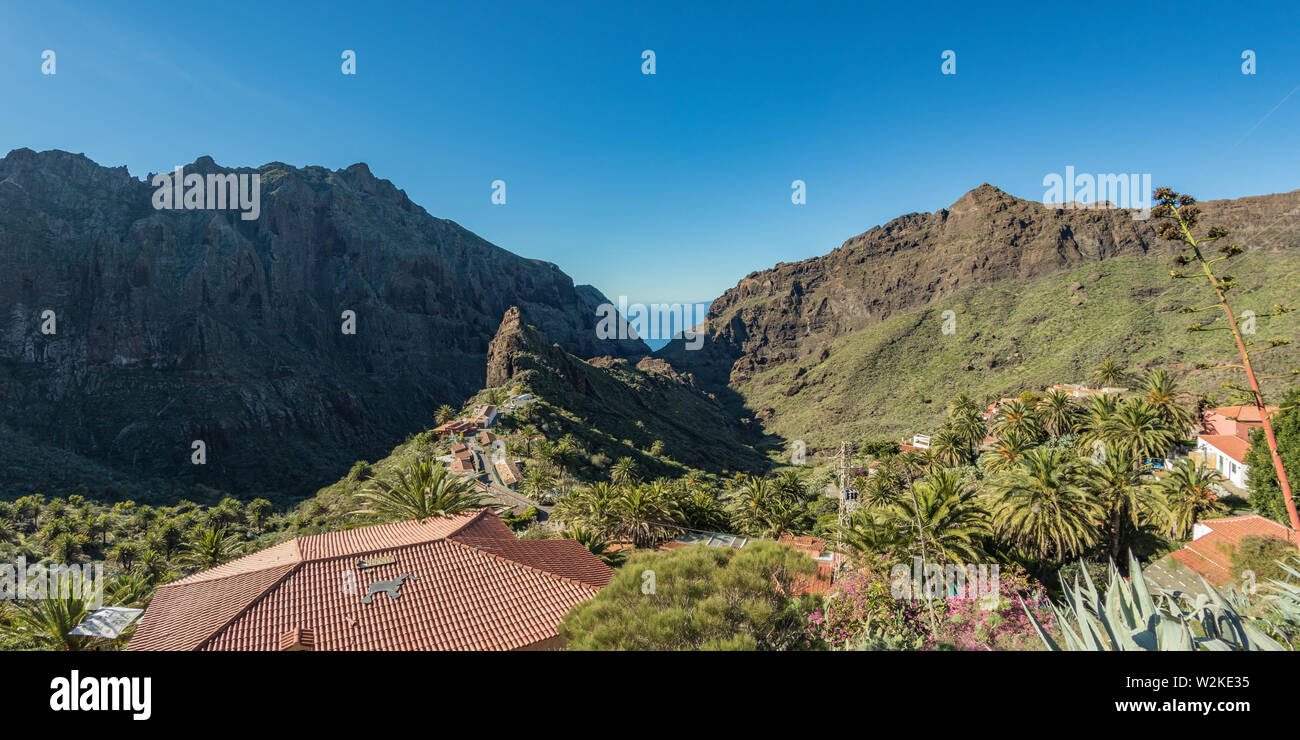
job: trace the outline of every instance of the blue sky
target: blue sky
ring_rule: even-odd
[[[254,166],[273,161],[340,168],[362,160],[435,216],[450,218],[518,255],[553,261],[578,281],[636,302],[710,300],[751,271],[828,252],[848,238],[905,212],[938,210],[986,180],[1025,199],[1041,199],[1050,172],[1141,173],[1207,200],[1300,188],[1300,92],[1282,102],[1300,83],[1300,4],[1127,4],[1107,11],[1093,4],[1036,3],[1000,8],[931,4],[809,3],[375,3],[22,3],[0,0],[0,148],[66,149],[143,176],[208,154],[224,165]],[[357,51],[357,76],[339,71],[344,48]],[[491,205],[491,181],[507,182],[507,205]],[[957,75],[940,75],[941,52],[957,53]],[[41,51],[57,53],[57,75],[41,75]],[[807,182],[807,205],[789,201],[794,179]],[[1257,75],[1240,73],[1244,49],[1256,52]],[[644,49],[656,51],[656,75],[640,73]]]

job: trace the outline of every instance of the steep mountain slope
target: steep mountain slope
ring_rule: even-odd
[[[698,388],[693,377],[678,372],[662,360],[646,357],[635,363],[625,359],[602,357],[584,361],[550,343],[536,327],[529,325],[517,308],[508,310],[487,353],[487,386],[493,387],[525,386],[541,399],[537,413],[553,422],[558,431],[573,432],[611,455],[640,457],[645,468],[659,467],[644,453],[657,441],[663,442],[664,458],[708,471],[736,470],[759,471],[768,463],[753,447],[765,442],[749,419],[736,418],[716,396]]]
[[[345,471],[352,460],[385,452],[406,433],[426,428],[438,404],[459,402],[482,387],[487,346],[506,307],[520,304],[547,334],[577,355],[640,356],[649,350],[640,342],[598,340],[588,290],[581,293],[555,265],[518,257],[443,219],[434,218],[361,163],[339,171],[272,163],[253,170],[220,168],[207,156],[186,167],[186,172],[261,174],[260,218],[244,221],[236,211],[153,209],[153,187],[120,169],[105,168],[80,155],[18,149],[0,161],[0,421],[47,445],[77,453],[129,473],[201,482],[238,493],[285,492],[302,495]],[[206,442],[207,464],[191,465],[192,441]],[[343,332],[343,311],[355,311],[355,334]],[[44,334],[46,310],[55,312],[56,332]]]
[[[1184,302],[1205,303],[1204,285],[1169,278],[1171,247],[1157,239],[1150,222],[1134,221],[1126,210],[1062,210],[1018,199],[984,184],[937,213],[907,215],[855,237],[828,255],[751,274],[713,303],[706,324],[705,347],[691,353],[678,340],[657,353],[716,393],[727,387],[736,394],[736,405],[757,414],[769,432],[819,445],[864,434],[921,431],[941,413],[945,396],[960,391],[987,396],[1057,382],[1080,382],[1102,356],[1113,355],[1135,362],[1193,363],[1232,356],[1220,333],[1186,335],[1187,317],[1172,312]],[[1273,302],[1294,302],[1294,286],[1300,283],[1300,190],[1290,193],[1203,204],[1204,222],[1226,226],[1251,254],[1232,269],[1243,285],[1239,310],[1267,311]],[[1298,335],[1295,314],[1260,329],[1261,335]],[[1212,390],[1223,378],[1192,373],[1188,388]],[[944,310],[953,310],[954,334],[942,334]],[[1269,364],[1296,360],[1294,352]]]

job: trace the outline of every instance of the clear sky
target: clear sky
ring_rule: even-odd
[[[141,176],[209,155],[225,166],[255,166],[272,161],[340,168],[362,160],[435,216],[449,218],[519,255],[553,261],[578,281],[635,302],[711,300],[750,271],[829,252],[847,238],[906,212],[938,210],[986,180],[1020,197],[1041,201],[1048,172],[1141,173],[1207,200],[1300,188],[1300,91],[1300,49],[1300,3],[1070,3],[994,4],[629,2],[121,3],[0,0],[0,148],[66,149]],[[357,75],[341,74],[343,49],[357,52]],[[491,205],[491,182],[506,181],[506,206]],[[791,204],[791,181],[807,182],[807,204]],[[943,50],[956,51],[957,75],[941,75]],[[41,75],[42,51],[56,51],[56,75]],[[642,75],[642,50],[656,53],[656,75]],[[1256,53],[1257,74],[1242,75],[1242,51]]]

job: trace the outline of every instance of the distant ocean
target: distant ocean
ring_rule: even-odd
[[[653,350],[658,350],[665,346],[685,329],[690,329],[703,322],[712,301],[704,301],[684,304],[642,304],[643,309],[632,303],[625,318],[645,343]],[[661,309],[656,312],[648,309],[657,305]]]

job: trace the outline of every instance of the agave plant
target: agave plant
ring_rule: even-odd
[[[1051,605],[1064,640],[1064,647],[1049,636],[1029,609],[1022,603],[1022,607],[1047,648],[1054,651],[1279,651],[1287,649],[1239,614],[1243,604],[1231,602],[1201,578],[1206,594],[1178,597],[1158,591],[1154,596],[1142,574],[1140,564],[1130,551],[1129,556],[1130,580],[1125,580],[1119,573],[1114,561],[1110,561],[1110,582],[1104,595],[1099,594],[1085,568],[1081,569],[1083,584],[1076,578],[1073,588],[1064,583],[1065,605]]]
[[[1282,561],[1280,565],[1289,577],[1287,582],[1271,579],[1270,593],[1265,599],[1271,605],[1279,620],[1289,626],[1292,632],[1300,631],[1300,570]],[[1300,559],[1292,558],[1293,562],[1300,566]]]

